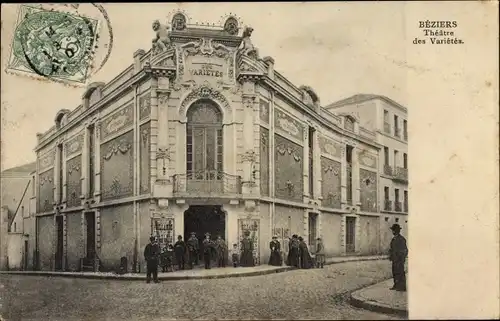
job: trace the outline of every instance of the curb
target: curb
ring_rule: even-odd
[[[403,317],[408,318],[408,310],[404,309],[396,308],[382,303],[367,299],[363,298],[357,294],[358,292],[364,290],[362,289],[351,293],[350,298],[350,304],[355,307],[364,309],[375,312],[389,314],[397,315]]]
[[[103,274],[96,274],[77,272],[63,272],[41,271],[0,271],[0,275],[18,275],[33,276],[58,277],[92,279],[115,280],[142,281],[143,283],[146,279],[146,275],[142,273],[133,275]],[[231,274],[209,275],[193,275],[171,276],[158,276],[159,281],[195,280],[206,279],[217,279],[241,277],[247,277],[256,276],[279,273],[296,270],[296,267],[284,266],[275,269],[252,271]],[[343,259],[335,261],[325,262],[325,265],[329,265],[352,262],[383,260],[387,258],[381,257],[364,258],[360,257],[359,259]]]

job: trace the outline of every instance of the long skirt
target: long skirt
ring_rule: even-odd
[[[245,267],[252,267],[256,264],[254,264],[253,254],[251,251],[243,250],[240,257],[240,266]]]
[[[269,265],[276,266],[281,266],[281,256],[280,252],[276,251],[271,251],[271,253],[269,261]]]
[[[291,248],[288,254],[287,261],[287,265],[290,266],[299,268],[299,256],[298,249],[294,248]]]

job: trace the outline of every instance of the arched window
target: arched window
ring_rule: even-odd
[[[187,115],[187,144],[186,148],[187,154],[187,173],[188,179],[207,180],[221,179],[223,170],[223,142],[222,115],[217,105],[210,100],[201,100],[194,103],[189,109]]]

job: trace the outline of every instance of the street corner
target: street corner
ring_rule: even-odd
[[[408,317],[407,292],[402,292],[391,290],[392,284],[392,279],[387,280],[361,289],[351,293],[350,300],[351,305],[371,311]]]

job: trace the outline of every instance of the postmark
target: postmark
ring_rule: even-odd
[[[12,44],[12,49],[8,69],[24,73],[30,73],[43,77],[78,83],[85,83],[90,72],[95,47],[97,43],[97,35],[98,21],[90,18],[69,13],[32,7],[22,5],[20,9]]]

